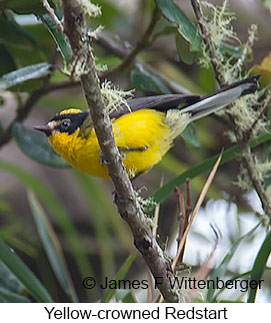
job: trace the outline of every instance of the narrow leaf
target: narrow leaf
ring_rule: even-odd
[[[209,188],[217,171],[219,165],[221,161],[222,156],[222,152],[218,158],[209,175],[206,181],[198,199],[194,209],[193,210],[191,217],[187,226],[184,233],[183,232],[182,238],[178,246],[177,254],[176,255],[172,263],[172,270],[174,271],[178,261],[181,253],[186,241],[187,236],[191,228],[196,215],[198,212],[203,202]]]
[[[0,258],[3,262],[11,271],[21,282],[35,299],[40,302],[54,302],[46,289],[32,272],[12,250],[5,243],[1,238],[0,240]]]
[[[153,198],[156,203],[160,203],[164,201],[173,191],[174,186],[182,185],[186,181],[186,177],[192,179],[204,173],[212,168],[219,155],[215,155],[202,163],[186,171],[180,175],[176,177],[154,192],[152,195]],[[221,163],[222,164],[226,163],[240,155],[240,147],[236,145],[224,151],[222,156]],[[271,134],[264,134],[250,141],[250,147],[252,148],[257,146],[263,143],[271,140]]]
[[[200,51],[200,37],[198,33],[194,24],[193,23],[173,0],[156,0],[156,3],[165,18],[172,23],[177,24],[177,30],[185,40],[187,40],[190,44],[190,51]]]
[[[181,134],[181,136],[185,141],[188,146],[199,148],[200,147],[200,143],[198,137],[198,133],[196,125],[192,121]]]
[[[7,49],[1,44],[0,45],[0,62],[1,60],[0,69],[0,76],[16,69],[16,64],[14,59]]]
[[[2,76],[0,80],[0,91],[10,90],[19,91],[24,91],[36,89],[41,85],[36,81],[50,74],[51,66],[49,63],[42,63],[31,65],[11,72]]]
[[[4,1],[3,4],[0,4],[0,9],[2,9],[6,7],[10,9],[19,14],[42,14],[46,13],[46,11],[43,6],[41,0],[11,0],[7,1]],[[49,4],[53,5],[53,0],[49,0]]]
[[[247,276],[251,274],[251,271],[246,271],[248,272],[245,272],[241,274],[236,275],[229,279],[230,281],[234,281]],[[219,295],[223,293],[224,290],[226,290],[226,284],[223,288],[219,289],[217,293],[215,294],[213,298],[213,302],[221,302],[220,300],[218,301],[217,299]]]
[[[196,52],[191,52],[189,46],[189,45],[185,39],[178,33],[176,33],[176,35],[175,39],[177,52],[180,59],[180,60],[189,65],[193,64],[196,58],[198,53]]]
[[[56,235],[42,208],[33,192],[29,190],[28,195],[28,199],[29,203],[40,238],[42,242],[43,246],[55,275],[66,294],[71,297],[74,302],[78,301],[67,267],[62,251],[60,244]]]
[[[221,42],[220,49],[222,53],[226,55],[227,54],[237,59],[238,59],[241,57],[242,57],[245,47],[244,45],[238,46],[233,46],[227,43],[223,42]],[[246,62],[250,60],[251,60],[252,54],[250,50],[246,56]]]
[[[115,293],[115,297],[117,302],[128,303],[137,303],[137,302],[131,290],[123,289],[117,289]]]
[[[10,291],[5,289],[1,287],[0,288],[0,298],[6,302],[9,303],[29,303],[30,301],[29,299],[21,295],[11,292]]]
[[[56,154],[52,147],[50,145],[46,136],[40,132],[30,129],[26,127],[22,124],[17,122],[13,125],[12,130],[12,134],[16,142],[20,148],[27,156],[36,161],[43,164],[54,167],[61,168],[65,168],[69,166],[63,158]]]
[[[38,43],[34,37],[25,29],[16,22],[11,14],[7,14],[4,18],[3,14],[0,18],[0,39],[1,43],[8,44],[16,47],[17,48],[22,48],[30,50],[34,48],[37,49],[38,45]],[[19,39],[20,41],[17,40]]]
[[[217,277],[218,278],[222,279],[226,272],[228,267],[228,265],[235,253],[241,242],[246,239],[250,237],[256,230],[260,225],[262,223],[258,223],[255,227],[248,232],[233,243],[230,249],[219,265],[212,273],[210,276],[209,280],[212,281],[216,281]],[[206,301],[209,302],[213,302],[214,298],[214,294],[216,289],[211,287],[207,292]]]
[[[7,290],[15,294],[21,294],[25,292],[26,290],[24,286],[18,279],[2,261],[0,261],[0,286],[6,290]]]
[[[254,280],[258,282],[261,278],[267,263],[269,256],[271,252],[271,232],[269,232],[266,237],[257,255],[252,268],[250,277],[250,281]],[[255,302],[257,291],[257,289],[253,288],[249,288],[249,292],[248,303],[252,303]]]
[[[60,32],[56,24],[52,19],[49,14],[45,14],[41,16],[40,15],[41,20],[43,23],[47,28],[51,34],[60,51],[61,54],[66,62],[66,63],[70,63],[72,59],[72,52],[70,44],[68,40],[63,33]]]
[[[166,93],[170,93],[170,91],[164,83],[158,78],[154,75],[145,70],[142,66],[138,66],[138,68],[131,71],[131,75],[130,76],[132,85],[139,91],[146,92]]]
[[[119,280],[124,279],[124,278],[126,275],[136,256],[136,254],[134,253],[130,255],[129,256],[125,261],[116,275],[115,274],[114,280]],[[118,289],[109,289],[106,293],[102,300],[102,303],[108,303],[112,298],[117,290]]]
[[[65,210],[55,195],[37,178],[31,174],[16,166],[4,161],[0,160],[0,169],[8,172],[22,182],[29,188],[34,191],[39,198],[44,202],[53,215],[68,241],[71,247],[72,254],[75,259],[80,272],[82,278],[93,274],[92,267],[86,255],[84,246],[80,237],[77,231],[72,222],[68,216]]]

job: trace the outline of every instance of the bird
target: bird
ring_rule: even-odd
[[[140,97],[128,100],[129,109],[120,109],[110,113],[115,141],[121,155],[122,160],[130,179],[134,179],[141,174],[145,173],[158,163],[173,145],[175,140],[185,129],[190,123],[226,107],[242,96],[255,92],[258,87],[257,83],[259,76],[255,75],[223,87],[214,93],[202,97],[194,95],[168,94]],[[58,112],[46,125],[35,126],[34,129],[43,132],[48,138],[50,144],[57,154],[61,156],[73,167],[87,174],[109,179],[108,169],[99,146],[94,127],[89,111],[71,107]]]

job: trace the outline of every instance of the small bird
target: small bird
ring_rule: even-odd
[[[110,114],[116,144],[121,154],[123,162],[130,178],[134,178],[140,174],[146,172],[159,162],[172,146],[176,137],[182,133],[189,123],[222,109],[243,95],[254,93],[257,89],[257,81],[260,76],[252,76],[220,89],[215,93],[203,97],[187,95],[170,94],[135,98],[128,101],[130,111],[124,109],[116,111]],[[68,108],[58,113],[44,126],[37,126],[33,128],[46,134],[53,149],[60,155],[73,167],[85,173],[104,178],[109,179],[107,167],[101,152],[89,112],[74,108]]]

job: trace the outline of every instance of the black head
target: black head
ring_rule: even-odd
[[[53,131],[71,134],[75,132],[81,126],[88,116],[89,115],[88,111],[84,111],[77,109],[66,109],[57,114],[44,126],[38,126],[34,127],[35,129],[43,132],[49,137],[52,133]]]

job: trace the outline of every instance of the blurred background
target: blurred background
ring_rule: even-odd
[[[0,236],[17,254],[45,286],[54,301],[61,302],[70,301],[70,295],[64,289],[44,248],[35,216],[35,203],[51,225],[57,237],[79,300],[83,302],[99,301],[107,293],[99,288],[85,289],[82,282],[85,277],[95,277],[98,283],[106,276],[113,279],[129,255],[135,252],[132,236],[127,225],[117,213],[113,200],[113,187],[111,182],[85,175],[68,167],[51,167],[37,162],[27,156],[19,137],[27,134],[18,126],[13,131],[13,138],[0,146]],[[63,60],[44,21],[44,12],[31,12],[19,10],[14,0],[15,7],[1,8],[0,27],[0,51],[1,63],[0,74],[4,75],[19,68],[44,62],[50,62],[55,66],[50,85],[63,84],[60,88],[40,96],[23,123],[28,128],[45,123],[57,112],[66,107],[87,108],[80,86],[63,73]],[[238,158],[220,166],[202,207],[196,218],[186,244],[184,262],[190,266],[187,274],[196,272],[210,255],[217,241],[217,246],[210,266],[217,267],[238,239],[255,227],[259,221],[257,214],[262,212],[259,200],[254,190],[244,194],[236,184],[240,162]],[[138,54],[137,61],[124,70],[108,76],[114,84],[125,90],[135,88],[135,96],[171,92],[168,79],[188,93],[204,95],[217,89],[212,70],[202,68],[192,59],[184,59],[183,47],[187,46],[184,41],[173,29],[172,24],[162,17],[156,27],[156,37],[151,44]],[[161,180],[165,183],[200,163],[232,146],[225,133],[229,126],[216,117],[209,117],[199,121],[183,136],[178,139],[169,153],[148,173],[135,180],[134,185],[141,195],[147,198],[161,186]],[[101,39],[109,39],[128,51],[134,46],[149,26],[155,4],[150,0],[94,1],[102,7],[102,16],[88,21],[91,27],[105,26],[101,36],[93,45],[98,64],[105,65],[110,69],[121,63],[122,59],[106,46]],[[271,53],[270,38],[271,34],[270,1],[250,0],[230,0],[230,11],[235,13],[234,29],[242,43],[246,42],[251,24],[258,24],[257,39],[246,65],[247,71],[259,64]],[[239,241],[237,250],[232,251],[232,257],[222,278],[231,278],[250,271],[266,234],[264,227],[260,227],[249,236]],[[172,257],[176,255],[179,211],[177,196],[172,192],[160,206],[158,229],[158,242]],[[34,87],[25,91],[8,89],[1,92],[0,121],[0,138],[29,97],[38,89]],[[33,300],[3,263],[0,264],[0,288]],[[126,268],[126,278],[149,279],[148,271],[142,258],[137,255],[130,268]],[[270,269],[264,272],[264,288],[258,291],[257,302],[269,302],[271,298],[270,292],[271,280]],[[192,207],[195,204],[208,174],[205,172],[191,181]],[[246,301],[247,294],[236,290],[217,295],[219,300]],[[190,19],[195,22],[190,1],[174,1]],[[147,291],[133,290],[130,296],[139,301],[149,301]],[[260,146],[255,149],[255,154],[263,155],[267,148]],[[195,296],[200,300],[206,300],[204,291]],[[151,72],[149,68],[166,78],[166,82]],[[231,46],[238,46],[242,44],[237,42]],[[219,234],[218,242],[214,230]],[[211,1],[215,4],[223,2]]]

